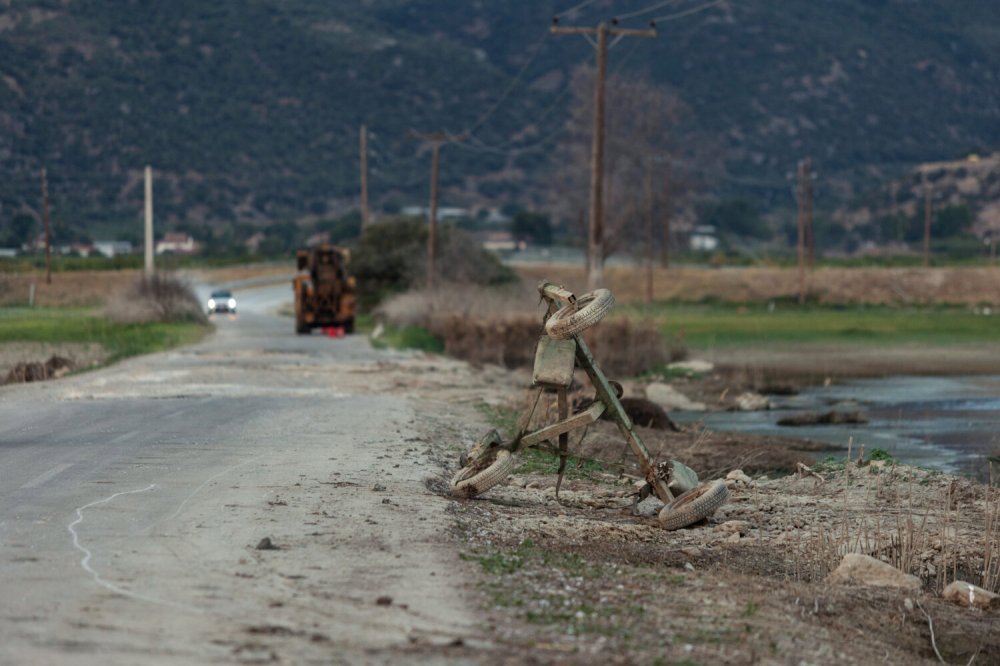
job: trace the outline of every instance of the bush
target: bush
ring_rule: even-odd
[[[426,277],[427,247],[427,227],[423,219],[406,218],[370,225],[352,257],[351,272],[356,277],[358,300],[362,308],[372,308],[389,296],[423,286]],[[447,226],[441,226],[436,239],[437,275],[441,283],[452,282],[482,285],[493,285],[516,281],[513,272],[506,268],[491,254],[483,250],[465,233]]]
[[[207,324],[207,317],[199,300],[190,285],[169,274],[158,273],[149,278],[142,277],[135,281],[129,289],[112,300],[104,311],[105,317],[119,323],[146,323],[150,322],[171,323],[190,323]]]

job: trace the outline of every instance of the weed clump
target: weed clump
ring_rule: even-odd
[[[169,274],[155,274],[150,277],[140,277],[128,289],[111,300],[104,310],[104,316],[114,322],[127,324],[146,323],[188,323],[207,324],[207,317],[198,298],[189,284]]]

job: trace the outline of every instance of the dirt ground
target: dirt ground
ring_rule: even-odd
[[[639,429],[656,459],[677,458],[694,468],[702,479],[722,478],[737,468],[754,478],[749,483],[731,482],[731,500],[704,524],[670,533],[658,527],[655,497],[638,506],[648,517],[632,515],[635,467],[612,423],[598,422],[581,442],[571,437],[572,458],[557,500],[554,457],[537,451],[524,454],[507,482],[472,500],[451,499],[462,558],[479,566],[478,601],[488,618],[491,638],[511,649],[506,663],[865,664],[938,663],[935,646],[946,663],[1000,664],[1000,612],[964,609],[940,598],[943,586],[954,578],[1000,588],[996,559],[1000,543],[1000,494],[968,480],[879,461],[846,461],[847,451],[833,451],[799,440],[710,433],[697,426],[677,433]],[[920,592],[828,584],[825,580],[849,551],[870,554],[920,577]],[[492,423],[502,425],[523,401],[524,381],[513,380],[515,398],[504,406],[484,408]],[[798,461],[813,466],[819,476],[794,474]],[[436,490],[448,492],[444,473]]]

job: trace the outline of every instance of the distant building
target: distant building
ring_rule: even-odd
[[[700,225],[695,227],[690,236],[689,241],[689,246],[692,251],[713,251],[717,249],[719,245],[719,241],[714,225]]]
[[[0,247],[0,258],[15,258],[18,253],[18,249],[9,247]]]
[[[527,242],[516,240],[510,232],[506,231],[487,232],[482,238],[482,248],[492,252],[513,252],[523,250],[527,248]]]
[[[95,250],[94,246],[90,244],[79,243],[75,243],[70,246],[70,253],[74,253],[81,257],[89,257]]]
[[[127,241],[103,240],[93,242],[93,251],[106,257],[111,258],[117,255],[132,253],[133,248],[131,242]],[[88,254],[82,256],[89,256],[90,252]]]
[[[469,214],[467,209],[458,207],[439,207],[437,210],[437,221],[455,220],[467,218]],[[425,206],[406,206],[401,209],[400,214],[407,217],[427,217],[429,214],[429,208]]]
[[[194,254],[198,249],[198,245],[194,239],[189,235],[184,233],[166,233],[162,240],[158,241],[155,246],[155,255],[167,253],[178,254]]]

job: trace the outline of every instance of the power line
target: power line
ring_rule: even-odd
[[[712,1],[690,9],[673,14],[657,17],[651,20],[654,23],[659,23],[681,18],[693,14],[700,12],[704,10],[723,3],[727,0],[714,0]]]
[[[557,17],[562,16],[586,7],[595,3],[598,0],[586,0],[568,9],[558,13],[553,16]]]
[[[530,57],[491,108],[474,123],[472,127],[465,131],[470,134],[475,131],[485,123],[496,111],[520,81],[529,67],[541,51],[543,46],[549,35],[549,30],[546,28],[541,38],[537,43]]]
[[[615,16],[614,20],[619,21],[635,17],[662,8],[666,6],[680,4],[686,0],[666,0],[652,5],[651,5],[639,10]]]

